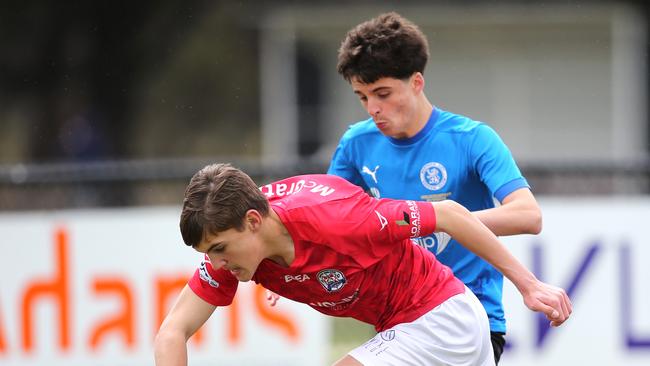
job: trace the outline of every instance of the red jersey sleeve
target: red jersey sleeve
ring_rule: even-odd
[[[221,269],[215,271],[212,267],[207,255],[188,283],[189,286],[195,294],[210,304],[217,306],[226,306],[231,304],[237,289],[238,283],[237,279],[233,276],[228,271]]]
[[[376,200],[369,198],[375,201],[374,206],[366,212],[367,218],[364,222],[364,230],[371,241],[376,242],[376,241],[383,242],[388,241],[393,242],[411,238],[415,238],[432,234],[435,230],[436,226],[436,218],[435,211],[432,204],[428,202],[405,200],[398,200],[386,199]]]

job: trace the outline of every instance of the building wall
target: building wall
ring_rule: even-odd
[[[615,5],[548,6],[539,4],[495,7],[482,6],[369,8],[283,8],[268,16],[263,28],[268,32],[262,42],[273,36],[276,47],[267,48],[261,59],[273,61],[263,67],[273,76],[262,74],[262,99],[269,108],[262,115],[262,125],[277,126],[279,122],[272,117],[283,110],[281,125],[286,127],[310,124],[321,131],[322,141],[318,156],[328,160],[347,124],[367,117],[347,84],[335,71],[337,49],[347,30],[356,24],[387,10],[395,10],[418,24],[428,37],[431,56],[425,75],[427,82],[426,92],[431,102],[442,108],[487,122],[499,132],[519,160],[535,161],[628,159],[646,154],[645,27],[645,21],[630,7]],[[313,119],[300,119],[296,110],[296,78],[308,78],[310,75],[298,75],[285,65],[294,64],[296,43],[312,45],[299,48],[304,52],[313,52],[312,58],[320,61],[322,97],[319,110]],[[297,151],[293,137],[274,135],[263,143],[262,150],[265,156],[287,156]],[[269,96],[264,90],[286,90],[282,100]],[[281,64],[285,66],[286,74],[278,73]]]

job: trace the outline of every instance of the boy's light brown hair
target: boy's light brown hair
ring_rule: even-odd
[[[244,229],[244,218],[247,211],[254,208],[263,216],[269,215],[269,202],[253,180],[246,174],[240,170],[228,164],[211,164],[195,173],[186,189],[180,220],[180,228],[183,239],[186,245],[194,247],[202,241],[206,234],[215,234],[233,228],[239,231]]]

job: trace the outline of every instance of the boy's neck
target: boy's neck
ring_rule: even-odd
[[[272,208],[270,208],[269,216],[265,219],[262,231],[263,238],[268,245],[269,253],[266,258],[284,267],[289,267],[295,258],[295,247],[291,236],[278,215]]]
[[[418,101],[416,112],[414,113],[413,128],[408,134],[407,138],[411,138],[421,131],[426,125],[430,117],[433,110],[433,106],[428,100],[424,94],[422,94]]]

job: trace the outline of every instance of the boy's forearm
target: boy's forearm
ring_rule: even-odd
[[[472,212],[476,217],[494,233],[498,236],[508,235],[529,234],[539,234],[542,229],[542,215],[541,210],[536,200],[531,191],[527,188],[521,188],[507,195],[499,206],[487,209]]]
[[[210,304],[203,300],[190,289],[188,284],[182,290],[176,302],[163,322],[156,338],[155,343],[155,356],[156,366],[170,366],[187,365],[187,341],[205,322],[217,307]]]
[[[541,230],[541,216],[540,211],[524,207],[510,206],[500,206],[498,207],[472,212],[473,216],[474,215],[496,235],[501,236],[506,236],[524,234],[538,234]]]
[[[498,240],[494,234],[463,206],[452,201],[444,201],[435,204],[437,220],[437,231],[445,231],[462,245],[472,252],[485,260],[497,269],[515,285],[521,293],[525,291],[528,285],[536,281],[535,276],[512,255]]]
[[[541,282],[503,246],[492,232],[464,207],[453,201],[441,201],[433,204],[436,212],[437,224],[436,230],[446,232],[469,250],[491,264],[513,283],[521,294],[525,304],[531,310],[544,313],[552,326],[560,326],[568,319],[572,311],[572,304],[567,294],[563,289]]]

